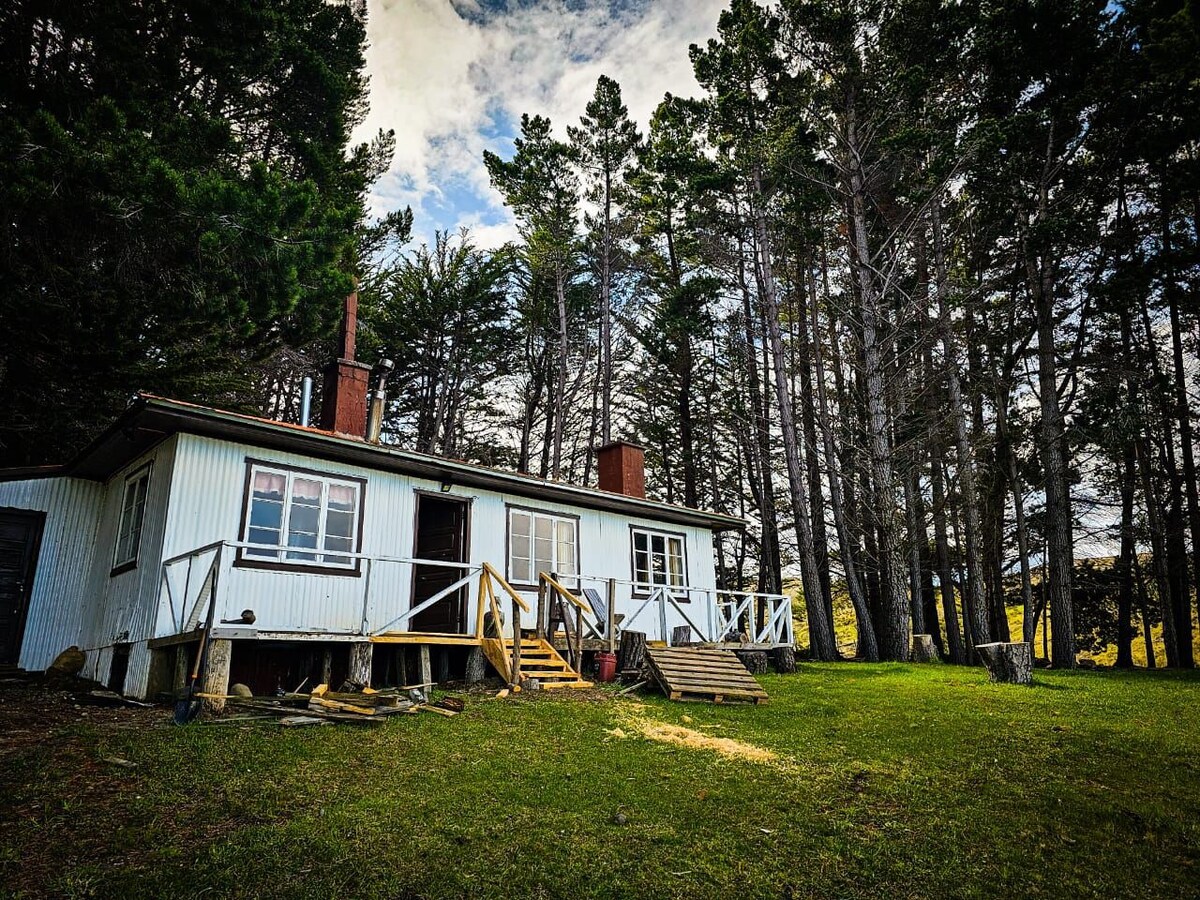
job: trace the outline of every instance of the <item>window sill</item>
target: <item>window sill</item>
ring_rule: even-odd
[[[110,571],[109,577],[115,577],[125,573],[137,569],[137,559],[114,566]]]
[[[361,565],[357,564],[352,568],[339,567],[316,564],[288,563],[266,560],[258,560],[239,556],[233,563],[234,568],[303,574],[338,576],[358,578],[362,575]]]

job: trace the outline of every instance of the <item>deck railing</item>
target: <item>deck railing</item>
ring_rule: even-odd
[[[539,636],[547,635],[553,606],[555,629],[561,622],[574,665],[578,663],[584,639],[595,639],[615,648],[621,630],[645,632],[649,640],[672,644],[679,622],[690,628],[692,642],[713,643],[733,641],[780,646],[795,643],[790,601],[785,595],[676,586],[645,586],[629,580],[584,575],[568,578],[540,572],[536,628]],[[269,621],[256,626],[280,635],[318,630],[325,636],[350,640],[412,630],[415,617],[461,590],[474,600],[475,620],[466,622],[459,636],[483,639],[484,614],[492,611],[498,628],[501,621],[499,595],[509,597],[513,628],[519,627],[521,613],[531,614],[530,608],[493,565],[339,552],[338,557],[353,561],[359,568],[358,622],[335,629],[322,622],[307,623],[303,629],[275,629]],[[237,541],[217,541],[170,558],[161,565],[159,607],[169,613],[169,622],[160,620],[158,634],[195,631],[212,601],[217,603],[213,621],[237,626],[243,607],[253,607],[253,600],[227,589],[239,551],[296,552],[296,548],[258,545]],[[412,607],[412,573],[424,566],[457,571],[461,577]],[[519,639],[513,665],[519,673]]]

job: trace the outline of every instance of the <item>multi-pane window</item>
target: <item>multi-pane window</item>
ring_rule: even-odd
[[[263,546],[246,548],[244,556],[257,560],[298,565],[317,565],[342,568],[356,568],[356,560],[344,554],[357,552],[362,486],[360,482],[254,465],[251,474],[244,541]]]
[[[682,536],[637,529],[632,530],[634,580],[638,590],[647,591],[656,586],[681,587],[686,586],[684,548],[684,540]]]
[[[137,564],[150,476],[150,467],[148,466],[126,478],[123,491],[121,513],[113,559],[113,568],[129,567]]]
[[[509,548],[508,571],[510,580],[522,584],[534,584],[542,572],[556,575],[563,584],[574,585],[578,577],[577,519],[512,508],[509,512]]]

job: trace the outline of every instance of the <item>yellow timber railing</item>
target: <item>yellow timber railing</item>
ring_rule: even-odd
[[[530,612],[530,608],[500,573],[489,563],[483,562],[479,576],[476,623],[476,636],[486,657],[511,687],[519,684],[521,680],[521,612]],[[502,617],[496,591],[497,584],[511,600],[512,654],[506,652]]]

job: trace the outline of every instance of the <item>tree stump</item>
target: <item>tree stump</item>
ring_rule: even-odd
[[[203,700],[203,710],[209,714],[221,712],[225,706],[225,697],[228,692],[233,641],[225,639],[216,639],[209,642],[205,670],[202,674],[202,693],[210,695]]]
[[[940,658],[938,654],[931,635],[927,634],[913,634],[912,639],[912,644],[910,658],[912,662],[920,663],[936,661]]]
[[[487,671],[487,662],[481,647],[475,646],[469,651],[466,662],[465,680],[469,684],[476,684],[481,682],[485,679]]]
[[[670,646],[680,646],[692,643],[692,633],[691,626],[687,625],[675,626],[672,630]]]
[[[646,634],[641,632],[622,631],[621,636],[618,660],[618,673],[640,673],[643,667],[646,649]]]
[[[975,650],[988,671],[990,681],[995,682],[1027,685],[1032,683],[1032,645],[1025,642],[999,642],[986,644],[976,645]]]
[[[766,651],[756,650],[736,650],[734,651],[743,664],[750,673],[755,675],[768,673],[768,657]]]
[[[772,649],[771,653],[774,666],[776,671],[781,674],[794,674],[797,670],[795,648],[791,646],[780,646]]]

